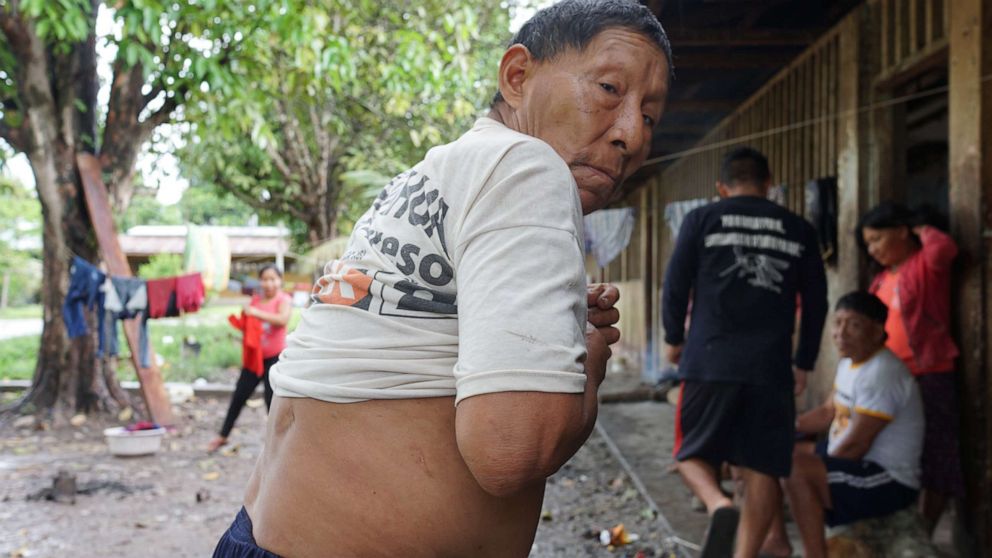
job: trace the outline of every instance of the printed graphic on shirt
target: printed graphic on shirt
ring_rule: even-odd
[[[781,285],[785,279],[785,272],[792,266],[789,260],[754,251],[761,250],[778,252],[795,258],[801,255],[803,248],[800,243],[776,235],[786,235],[783,220],[778,218],[733,214],[720,215],[722,229],[744,229],[751,232],[732,231],[711,233],[705,236],[703,245],[707,248],[733,247],[734,263],[720,272],[719,277],[725,277],[735,274],[737,279],[745,279],[752,286],[778,293],[782,292]]]
[[[781,293],[780,285],[784,280],[784,276],[780,271],[787,270],[790,266],[788,261],[759,253],[746,253],[739,246],[734,246],[735,263],[720,273],[720,277],[724,277],[736,271],[738,278],[747,278],[749,285],[770,290],[777,293]]]
[[[850,425],[852,415],[850,403],[846,404],[842,403],[835,398],[834,404],[835,410],[835,417],[831,425],[830,436],[830,440],[838,440],[845,434]],[[837,397],[850,401],[844,394],[838,392]]]
[[[715,233],[707,235],[704,240],[705,247],[736,246],[755,249],[763,249],[781,252],[794,257],[800,257],[803,248],[800,243],[775,236],[734,232],[727,233]]]
[[[752,230],[767,231],[771,231],[786,235],[781,219],[743,215],[728,214],[721,216],[721,223],[723,228],[740,228]]]
[[[315,302],[350,306],[386,316],[452,319],[458,314],[453,286],[454,270],[448,258],[444,227],[444,220],[449,208],[437,188],[431,186],[429,177],[414,170],[409,170],[392,179],[375,200],[371,208],[356,224],[348,250],[339,260],[329,263],[314,288],[312,298]],[[371,270],[359,263],[369,256],[370,251],[391,263],[385,270]],[[433,240],[440,244],[439,252]]]

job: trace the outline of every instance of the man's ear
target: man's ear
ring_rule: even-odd
[[[518,108],[523,97],[523,84],[527,77],[528,73],[535,61],[527,48],[521,44],[514,44],[507,49],[500,62],[498,78],[498,88],[505,102],[513,108]]]
[[[720,198],[727,198],[729,195],[729,187],[724,183],[720,181],[716,181],[716,189],[718,194]]]

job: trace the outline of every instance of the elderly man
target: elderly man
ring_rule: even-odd
[[[573,455],[591,432],[597,413],[597,393],[617,331],[614,287],[585,287],[581,215],[602,207],[647,157],[653,128],[663,112],[670,71],[670,48],[664,31],[650,11],[631,0],[567,0],[537,13],[517,34],[499,64],[499,92],[488,115],[454,143],[431,149],[420,163],[392,180],[356,226],[345,256],[327,265],[313,292],[313,301],[271,373],[275,392],[264,449],[248,487],[244,508],[217,547],[216,556],[526,556],[531,548],[541,509],[545,480]]]

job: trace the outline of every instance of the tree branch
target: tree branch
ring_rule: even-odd
[[[0,138],[3,138],[16,152],[25,152],[27,147],[26,142],[24,126],[16,127],[11,127],[8,123],[1,119],[0,120]]]
[[[287,198],[276,196],[272,196],[266,201],[252,195],[236,185],[227,180],[227,178],[219,173],[215,173],[211,180],[215,184],[250,206],[256,209],[273,211],[276,206],[297,218],[306,221],[309,216],[292,205],[281,207],[287,203]]]

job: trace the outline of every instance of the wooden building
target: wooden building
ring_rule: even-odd
[[[992,304],[992,260],[987,249],[992,233],[992,31],[992,0],[753,0],[656,0],[647,2],[668,30],[675,54],[676,76],[649,162],[626,186],[618,204],[636,208],[637,224],[630,245],[620,257],[598,273],[601,279],[622,285],[623,352],[643,367],[659,366],[664,333],[660,321],[659,295],[673,240],[663,212],[673,202],[712,197],[720,159],[732,147],[749,144],[767,154],[784,204],[799,213],[805,212],[804,185],[811,180],[831,177],[837,180],[838,206],[836,257],[827,265],[831,303],[842,293],[867,285],[867,265],[852,235],[859,216],[883,199],[930,204],[943,214],[962,252],[957,261],[954,297],[955,337],[961,349],[959,375],[970,528],[981,556],[992,556],[992,383],[989,378]],[[837,357],[830,342],[824,342],[809,400],[821,400],[830,389]]]

